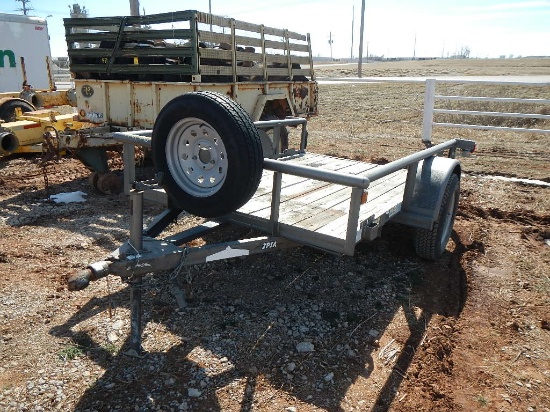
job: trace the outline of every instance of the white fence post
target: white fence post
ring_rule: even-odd
[[[422,140],[425,144],[429,145],[431,142],[431,138],[433,122],[433,114],[435,98],[435,91],[436,79],[426,79],[425,95],[424,100],[423,124],[422,133]]]

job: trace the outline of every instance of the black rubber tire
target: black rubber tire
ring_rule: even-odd
[[[17,107],[21,108],[23,113],[31,111],[35,111],[36,109],[32,104],[22,99],[15,98],[7,101],[0,105],[0,119],[2,119],[6,122],[11,122],[16,121],[15,110]]]
[[[279,153],[282,153],[289,148],[289,129],[285,126],[281,128],[281,133],[279,145]],[[265,114],[261,116],[260,120],[265,121],[276,120],[280,120],[279,116],[272,114]],[[266,133],[272,142],[273,140],[274,130],[270,128]]]
[[[242,107],[226,96],[215,92],[200,91],[182,95],[172,100],[163,107],[154,124],[152,136],[152,155],[156,171],[162,186],[168,195],[172,205],[198,216],[205,217],[219,217],[235,211],[247,202],[257,190],[263,170],[263,153],[259,134],[250,117]]]
[[[446,186],[439,212],[438,217],[431,230],[423,229],[416,229],[414,239],[414,243],[416,252],[420,257],[431,260],[437,260],[444,252],[452,231],[458,207],[460,192],[460,180],[458,175],[453,172]]]

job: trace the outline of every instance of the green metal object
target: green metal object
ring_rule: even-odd
[[[105,148],[93,147],[89,147],[87,148],[80,148],[76,153],[76,155],[83,164],[89,168],[99,173],[107,173],[109,170],[107,160],[107,156]]]

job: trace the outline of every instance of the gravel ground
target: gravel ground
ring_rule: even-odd
[[[550,201],[547,187],[480,177],[485,174],[550,181],[547,147],[541,139],[500,139],[498,151],[493,135],[481,134],[478,157],[464,160],[460,207],[452,238],[442,259],[427,263],[413,254],[412,231],[397,225],[386,226],[382,238],[358,245],[354,257],[338,256],[303,247],[199,266],[177,273],[161,273],[145,277],[143,289],[144,305],[143,357],[129,357],[130,289],[116,277],[101,279],[80,292],[68,292],[67,279],[89,263],[101,260],[128,238],[128,199],[122,195],[102,195],[88,188],[88,171],[76,160],[65,157],[48,169],[48,187],[34,157],[0,159],[0,410],[13,411],[407,411],[550,411],[550,333],[549,329]],[[336,87],[322,87],[322,114],[311,122],[310,137],[317,152],[347,155],[365,139],[361,160],[393,159],[415,146],[406,139],[418,119],[410,120],[411,112],[371,113],[375,120],[360,120],[349,140],[334,140],[335,114],[359,109],[345,107]],[[193,246],[229,239],[257,236],[250,229],[230,226],[197,241]],[[47,200],[50,194],[84,191],[85,203],[57,204]],[[170,234],[200,222],[196,217],[183,216],[167,230]],[[148,221],[160,211],[157,205],[147,204],[144,211]],[[393,109],[394,97],[375,103]],[[382,98],[400,92],[390,85]],[[340,137],[352,126],[341,124]],[[376,132],[383,126],[387,135]]]

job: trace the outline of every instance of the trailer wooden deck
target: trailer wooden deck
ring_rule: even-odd
[[[282,179],[277,234],[296,241],[340,253],[346,253],[345,246],[352,192],[351,187],[284,173]],[[401,210],[405,188],[407,169],[401,169],[373,182],[368,188],[367,201],[361,205],[356,230],[355,243],[369,237],[366,229],[379,227]],[[230,220],[269,232],[273,226],[271,220],[274,176],[275,172],[268,170],[264,170],[261,182],[254,196],[242,207],[230,216]],[[302,153],[280,161],[358,176],[380,165],[310,153]]]

